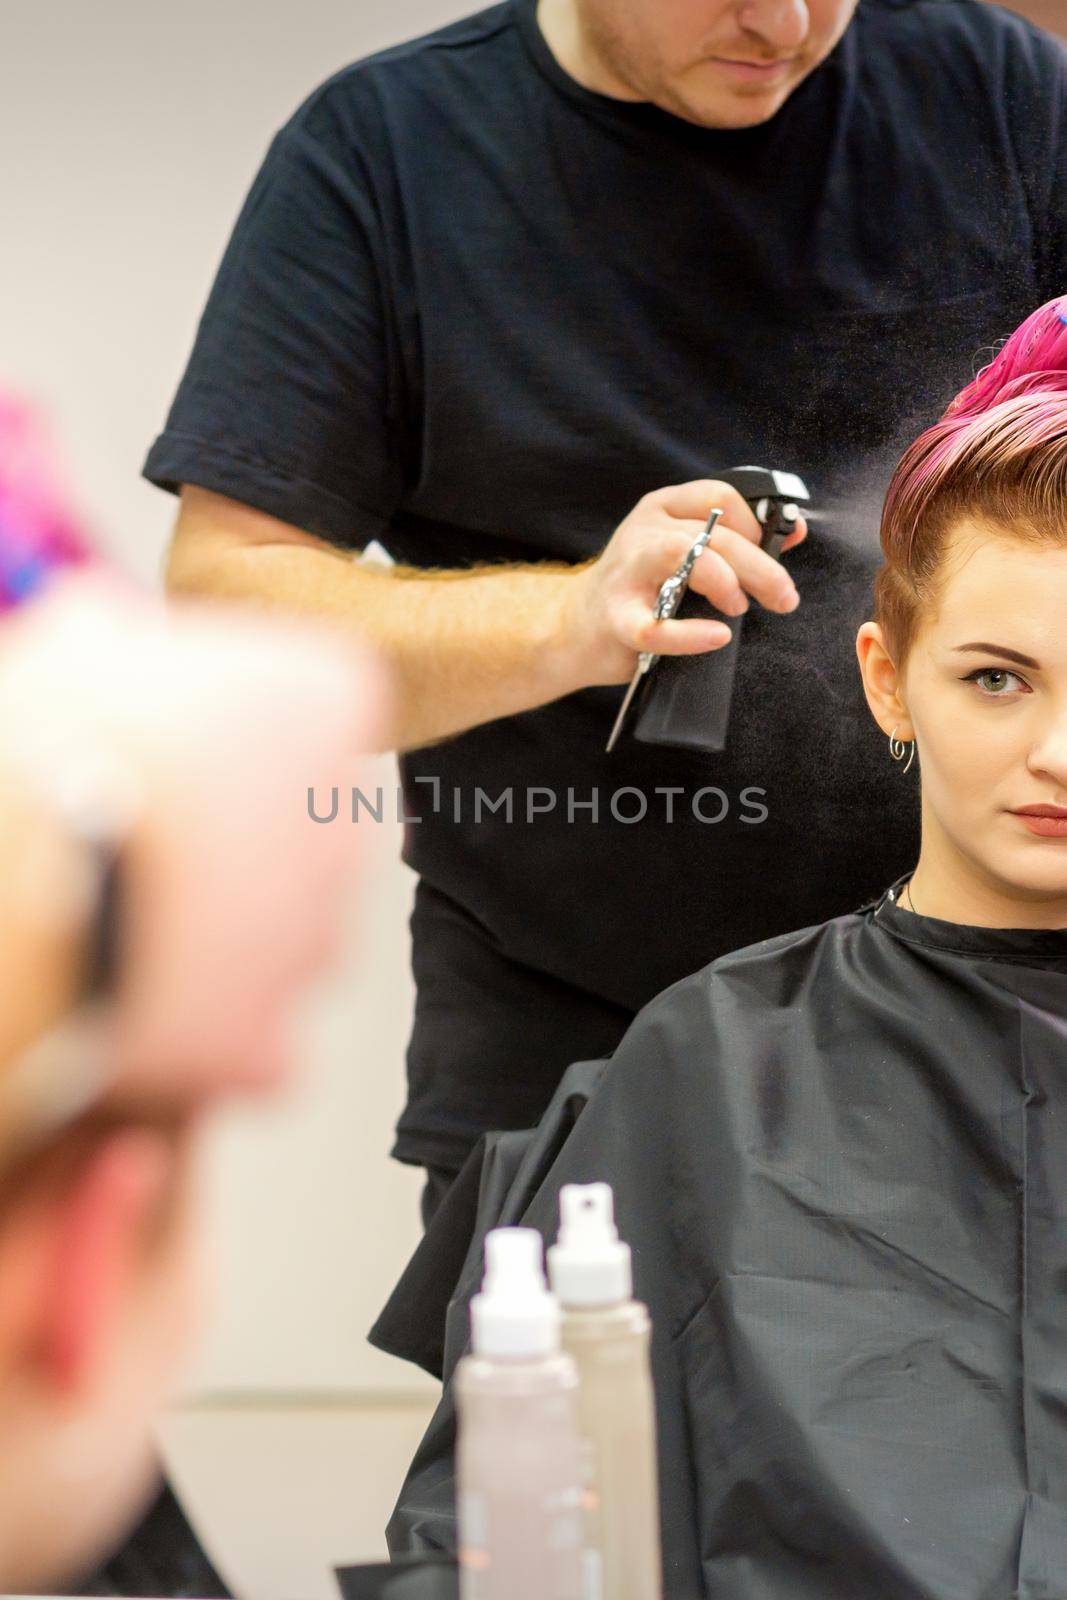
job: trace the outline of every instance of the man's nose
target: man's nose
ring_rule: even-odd
[[[810,28],[810,16],[806,0],[743,0],[738,15],[738,21],[745,29],[757,34],[778,51],[784,53],[797,49],[806,41]]]

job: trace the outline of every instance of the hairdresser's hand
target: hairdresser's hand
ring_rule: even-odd
[[[626,681],[633,673],[636,652],[650,650],[663,655],[695,654],[721,648],[732,637],[726,624],[709,619],[654,621],[654,609],[661,584],[678,568],[705,526],[712,507],[721,507],[724,513],[693,569],[689,586],[726,615],[736,616],[748,609],[750,596],[769,609],[787,613],[800,603],[796,590],[784,566],[759,548],[760,525],[745,500],[732,488],[716,480],[701,480],[657,490],[644,497],[619,526],[598,560],[574,575],[568,623],[583,684],[611,684]],[[802,518],[782,547],[787,551],[806,538],[807,526]]]
[[[356,849],[367,835],[350,824],[344,798],[358,778],[358,755],[380,728],[384,687],[374,664],[339,636],[218,606],[162,606],[99,580],[66,579],[5,627],[0,647],[0,737],[6,750],[36,744],[58,772],[64,750],[100,753],[132,776],[141,805],[130,848],[128,922],[124,925],[114,1049],[122,1087],[151,1099],[190,1101],[281,1081],[291,1060],[290,1028],[297,1001],[339,948]],[[313,785],[319,813],[329,814],[331,787],[342,791],[336,821],[317,824],[308,815],[307,790]]]

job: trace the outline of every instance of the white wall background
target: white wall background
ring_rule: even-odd
[[[50,416],[87,519],[117,559],[147,582],[157,584],[174,504],[137,477],[144,452],[163,420],[227,234],[272,133],[320,80],[353,59],[473,9],[456,0],[188,0],[177,6],[148,0],[0,0],[0,380],[38,401]],[[402,1102],[403,1050],[411,1009],[406,927],[410,887],[395,833],[382,840],[386,864],[364,907],[362,941],[314,1008],[307,1031],[308,1082],[295,1103],[233,1120],[216,1141],[211,1177],[211,1214],[219,1264],[216,1310],[193,1385],[199,1390],[347,1391],[412,1385],[416,1375],[365,1346],[364,1333],[417,1237],[417,1176],[387,1160],[393,1122]],[[392,762],[383,762],[383,782],[394,783]]]

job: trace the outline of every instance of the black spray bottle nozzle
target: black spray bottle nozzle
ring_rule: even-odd
[[[716,753],[724,750],[743,618],[730,616],[731,641],[720,649],[696,656],[662,657],[647,653],[640,658],[608,743],[609,750],[614,746],[632,704],[634,712],[633,737],[642,742]],[[805,482],[794,473],[748,465],[717,472],[714,478],[732,488],[750,505],[761,527],[761,548],[777,560],[810,498]],[[660,598],[672,590],[669,614],[680,619],[717,614],[704,598],[687,590],[691,559],[661,587]]]
[[[736,490],[750,505],[764,530],[762,547],[777,560],[782,545],[794,528],[801,514],[801,508],[811,501],[805,482],[794,473],[754,466],[743,466],[718,473],[718,479]]]

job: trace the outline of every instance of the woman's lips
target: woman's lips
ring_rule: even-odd
[[[1016,811],[1012,813],[1023,823],[1031,833],[1041,837],[1067,839],[1067,812],[1053,807],[1043,807]]]

